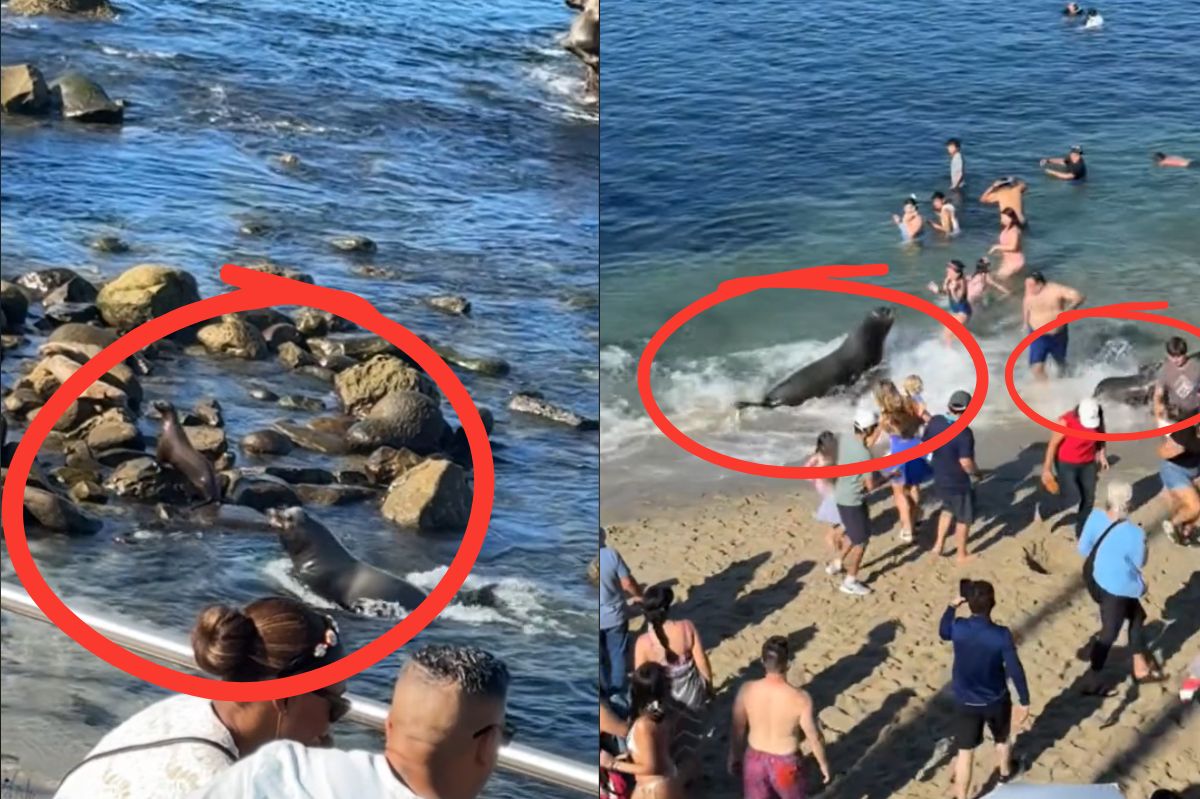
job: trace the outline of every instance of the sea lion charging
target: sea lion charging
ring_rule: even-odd
[[[394,602],[411,612],[427,597],[425,592],[402,578],[379,569],[360,560],[350,553],[326,527],[298,507],[285,509],[272,509],[267,512],[269,524],[278,530],[279,538],[292,561],[295,576],[321,597],[349,610],[362,600]],[[493,606],[497,604],[493,587],[487,586],[476,590],[460,590],[458,598],[462,604]]]
[[[836,389],[850,386],[864,374],[882,361],[885,340],[894,322],[894,313],[890,308],[880,307],[871,311],[857,328],[849,333],[838,349],[793,373],[769,390],[761,402],[737,402],[736,408],[759,407],[798,406],[810,399],[828,395]]]
[[[1104,378],[1096,386],[1092,395],[1098,399],[1105,399],[1129,405],[1137,406],[1149,404],[1153,396],[1155,383],[1161,364],[1152,364],[1141,367],[1137,374]]]
[[[221,490],[212,463],[191,444],[180,423],[174,405],[165,401],[156,401],[151,404],[162,417],[162,430],[156,447],[156,458],[162,464],[168,464],[184,475],[192,486],[201,494],[202,504],[218,503],[221,498]]]

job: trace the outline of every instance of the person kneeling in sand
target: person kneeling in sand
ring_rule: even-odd
[[[745,683],[739,690],[734,702],[727,765],[731,775],[741,775],[744,799],[802,799],[805,795],[805,777],[802,764],[801,740],[808,742],[821,770],[824,784],[829,784],[832,777],[821,734],[816,722],[812,699],[807,692],[791,685],[786,678],[790,657],[788,641],[784,636],[772,636],[763,644],[761,661],[767,676]]]

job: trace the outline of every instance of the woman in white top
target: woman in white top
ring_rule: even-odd
[[[101,739],[88,756],[65,776],[54,799],[181,799],[208,784],[215,776],[266,743],[280,738],[315,744],[327,736],[330,724],[350,710],[343,683],[310,694],[267,702],[212,701],[186,695],[171,696],[141,710]],[[197,663],[206,671],[226,681],[258,681],[310,671],[344,656],[333,620],[292,599],[274,597],[255,600],[242,610],[216,604],[203,610],[191,637]]]

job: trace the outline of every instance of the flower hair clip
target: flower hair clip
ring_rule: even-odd
[[[323,658],[331,648],[336,647],[338,643],[338,632],[336,623],[331,617],[326,617],[327,624],[324,639],[314,647],[313,653],[316,658]]]

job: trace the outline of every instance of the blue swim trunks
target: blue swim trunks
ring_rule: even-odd
[[[1029,348],[1029,364],[1037,364],[1044,363],[1048,357],[1054,359],[1060,367],[1065,366],[1068,346],[1068,328],[1063,325],[1059,330],[1045,334],[1032,342]]]

